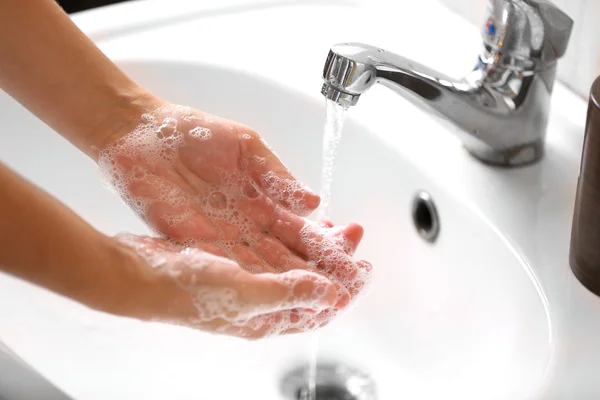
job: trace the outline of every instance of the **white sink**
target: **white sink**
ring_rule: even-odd
[[[504,399],[520,393],[524,384],[542,380],[551,355],[550,319],[545,299],[527,263],[487,221],[418,170],[419,166],[402,158],[350,118],[345,128],[333,190],[332,217],[337,222],[361,221],[367,233],[359,254],[377,267],[370,297],[322,334],[322,351],[331,359],[349,359],[350,363],[372,370],[382,393],[437,396],[452,393],[468,398],[489,397],[489,387],[497,387],[493,398]],[[112,366],[101,374],[109,382],[126,376],[127,386],[146,399],[168,395],[145,383],[165,377],[184,394],[194,390],[197,382],[179,370],[189,369],[210,378],[222,399],[236,398],[240,387],[227,385],[233,363],[249,382],[243,390],[269,393],[261,374],[243,366],[244,359],[256,357],[256,349],[275,355],[277,345],[288,347],[304,338],[281,339],[278,343],[246,344],[235,341],[236,353],[231,352],[232,341],[173,329],[134,326],[144,338],[144,357],[140,357],[140,339],[119,333],[95,335],[76,318],[65,320],[62,328],[49,316],[63,313],[63,304],[43,303],[45,322],[24,314],[16,315],[9,302],[2,311],[3,329],[11,329],[16,318],[34,332],[67,331],[85,340],[87,350],[74,349],[69,340],[59,352],[64,363],[76,366],[82,375],[76,388],[64,387],[86,398],[93,395],[112,399],[128,387],[115,383],[106,393],[94,385],[101,362]],[[134,78],[164,98],[244,122],[258,129],[301,180],[318,188],[320,167],[319,156],[324,116],[324,103],[261,79],[221,68],[177,63],[133,62],[121,64]],[[118,230],[141,230],[138,224],[120,223],[130,212],[107,192],[99,192],[99,182],[92,166],[72,178],[59,174],[70,183],[55,189],[62,198],[76,202],[77,210],[93,221],[110,221]],[[20,137],[12,150],[3,145],[5,159],[17,167],[27,165],[18,148],[33,140],[47,149],[41,154],[31,152],[40,173],[54,175],[52,158],[62,150],[48,129],[35,129]],[[427,244],[417,233],[411,217],[411,202],[419,190],[428,190],[437,206],[442,229],[436,245]],[[70,169],[79,162],[74,150],[64,149],[74,160],[62,159],[61,168]],[[210,348],[216,358],[225,353],[228,362],[208,361],[205,348]],[[122,347],[117,355],[102,346],[106,339]],[[33,120],[26,115],[18,121],[22,130]],[[5,294],[18,283],[12,280],[0,290]],[[277,369],[272,370],[271,381],[279,375]],[[195,75],[193,85],[185,81]],[[385,360],[388,371],[380,369]],[[152,359],[158,363],[147,369]],[[203,91],[203,102],[196,96]],[[182,345],[186,354],[182,361]]]
[[[518,170],[498,170],[480,164],[463,151],[454,137],[434,119],[388,91],[376,87],[348,114],[333,187],[332,218],[337,223],[355,221],[365,225],[366,235],[357,255],[374,263],[374,280],[368,297],[319,334],[319,358],[352,364],[370,373],[376,383],[380,399],[590,399],[600,392],[600,385],[593,380],[593,368],[599,367],[600,341],[593,343],[600,326],[600,301],[587,293],[571,276],[567,262],[570,217],[583,118],[584,103],[559,86],[555,102],[573,105],[551,119],[547,157],[538,165]],[[131,321],[100,314],[5,275],[0,275],[0,339],[41,373],[75,399],[280,399],[278,381],[287,370],[310,358],[315,335],[300,335],[251,343],[175,327]],[[262,26],[251,9],[203,19],[199,27],[192,17],[141,32],[135,28],[95,33],[105,38],[103,49],[140,83],[165,98],[246,123],[259,131],[300,179],[316,189],[319,185],[321,141],[325,114],[324,100],[318,96],[320,69],[329,45],[339,41],[340,33],[330,33],[323,22],[322,33],[300,38],[293,26],[287,39],[307,42],[304,48],[281,47],[279,55],[267,58],[279,39],[266,34],[305,14],[317,19],[331,11],[355,19],[365,10],[342,5],[319,8],[315,5],[261,10]],[[9,98],[0,95],[0,130],[15,133],[0,135],[0,159],[52,193],[101,230],[111,235],[123,230],[144,233],[146,228],[119,200],[101,186],[95,166]],[[439,213],[441,232],[435,244],[426,243],[415,231],[410,209],[415,195],[422,190],[430,193]],[[219,36],[219,29],[233,25],[263,41],[252,62],[241,64],[247,48],[240,45],[237,57],[225,50],[238,40]],[[202,55],[190,54],[189,46],[167,46],[161,55],[152,50],[185,35],[199,37],[213,31],[214,37]],[[291,52],[306,52],[302,63],[278,74],[275,61]],[[432,23],[455,23],[458,18],[439,7],[430,16]],[[141,8],[134,4],[96,12],[103,19]],[[160,17],[164,2],[149,2]],[[92,20],[93,13],[81,16],[80,23]],[[585,351],[576,351],[576,343],[585,344]],[[372,37],[346,38],[374,42]]]

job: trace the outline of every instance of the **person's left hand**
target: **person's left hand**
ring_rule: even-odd
[[[324,326],[336,315],[337,311],[349,297],[343,286],[334,283],[320,274],[303,270],[292,270],[287,272],[254,274],[246,271],[230,259],[219,257],[195,248],[185,248],[163,239],[127,234],[121,234],[113,239],[123,254],[128,251],[133,257],[121,257],[137,279],[130,279],[133,283],[129,288],[122,314],[131,317],[182,325],[205,331],[252,339],[308,331]]]

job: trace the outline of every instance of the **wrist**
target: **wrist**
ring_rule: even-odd
[[[195,308],[191,297],[188,292],[181,288],[172,277],[158,272],[152,267],[148,265],[147,261],[129,247],[124,245],[114,238],[109,238],[111,250],[111,272],[112,278],[109,284],[114,295],[107,298],[102,308],[106,313],[144,320],[156,320],[168,322],[178,322],[185,321],[195,315]]]
[[[102,108],[97,111],[95,121],[97,121],[87,134],[83,136],[81,145],[77,146],[96,161],[98,152],[102,149],[109,143],[121,137],[134,130],[139,123],[142,115],[153,111],[167,103],[137,85],[129,88],[122,88],[113,96],[111,101],[104,104]]]
[[[68,270],[71,271],[78,267],[78,276],[72,280],[65,289],[59,291],[95,310],[121,316],[129,316],[128,311],[131,302],[129,294],[138,288],[137,265],[136,258],[122,251],[111,237],[98,234],[91,240],[86,240],[86,250],[79,255]]]

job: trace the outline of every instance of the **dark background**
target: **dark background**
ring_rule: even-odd
[[[122,2],[128,0],[56,0],[63,8],[67,13],[69,13],[86,10],[92,8]]]

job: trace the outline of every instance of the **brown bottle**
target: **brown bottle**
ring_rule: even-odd
[[[578,185],[572,229],[570,255],[570,265],[575,275],[584,286],[600,297],[600,76],[592,86],[588,111],[581,166]]]

